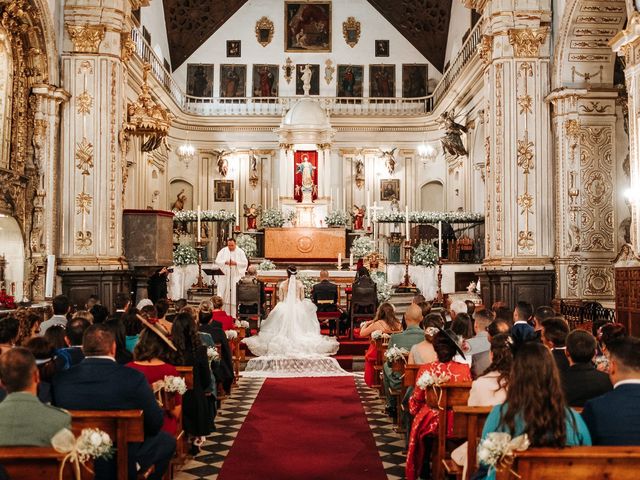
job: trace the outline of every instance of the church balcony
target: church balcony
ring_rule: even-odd
[[[331,97],[313,96],[331,116],[404,117],[420,117],[432,113],[444,98],[469,63],[478,56],[478,49],[482,36],[482,23],[480,20],[468,35],[458,54],[446,70],[433,92],[429,96],[413,98]],[[291,106],[303,96],[255,97],[236,97],[232,98],[212,97],[195,97],[186,94],[181,86],[166,69],[161,61],[138,29],[134,27],[131,31],[131,37],[135,46],[136,55],[143,62],[150,63],[152,75],[164,88],[179,108],[185,113],[200,116],[282,116]]]

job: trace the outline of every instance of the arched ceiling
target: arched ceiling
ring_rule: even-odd
[[[444,64],[452,0],[367,0],[378,11],[423,55],[437,68],[442,72]],[[163,4],[173,70],[177,68],[185,61],[213,34],[233,15],[245,4],[248,0],[164,0]]]

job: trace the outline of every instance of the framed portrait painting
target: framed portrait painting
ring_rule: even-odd
[[[253,64],[252,81],[252,91],[254,97],[277,97],[279,93],[279,69],[278,65]]]
[[[234,202],[234,180],[214,180],[214,202]]]
[[[187,64],[187,95],[195,97],[213,97],[214,64]]]
[[[226,56],[229,57],[241,57],[241,41],[239,40],[227,40],[226,45]]]
[[[375,40],[375,56],[378,57],[389,57],[389,40]]]
[[[428,72],[428,68],[427,64],[402,64],[402,96],[405,98],[425,97],[428,93],[427,78]]]
[[[330,1],[285,1],[285,52],[331,52],[332,22]]]
[[[337,65],[337,81],[336,85],[337,93],[337,97],[363,97],[363,86],[364,66],[360,65]]]
[[[319,95],[320,75],[320,64],[309,64],[311,71],[311,82],[310,95]],[[296,95],[304,95],[304,83],[302,77],[306,64],[297,64],[296,67]]]
[[[384,179],[380,181],[380,201],[394,201],[392,200],[400,201],[400,179]]]
[[[246,97],[246,65],[232,64],[222,64],[220,67],[220,97],[228,98]]]
[[[375,98],[386,98],[395,97],[395,65],[369,65],[369,96]]]

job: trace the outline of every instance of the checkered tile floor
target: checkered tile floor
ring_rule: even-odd
[[[232,445],[265,379],[241,378],[237,386],[233,387],[231,396],[224,401],[216,419],[217,431],[212,434],[202,448],[201,453],[187,463],[179,473],[175,476],[175,480],[213,480],[217,478],[224,460]],[[384,411],[384,401],[379,398],[376,390],[367,387],[361,374],[356,374],[355,380],[357,389],[363,404],[364,410],[373,434],[386,472],[389,480],[399,480],[403,478],[405,462],[403,435],[395,432],[393,423],[386,415]]]

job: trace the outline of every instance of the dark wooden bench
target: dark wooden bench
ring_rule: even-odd
[[[9,476],[12,480],[57,480],[59,477],[59,469],[66,454],[57,452],[51,447],[30,447],[23,446],[19,447],[0,447],[0,464],[6,471]],[[75,480],[73,473],[73,466],[67,462],[62,480]],[[83,468],[82,470],[82,480],[88,480],[94,477]],[[87,467],[92,468],[91,462],[87,462]]]
[[[484,425],[487,417],[493,407],[454,406],[452,409],[454,413],[454,422],[459,423],[460,428],[466,428],[467,444],[467,470],[465,480],[468,480],[476,468],[477,460],[477,449]],[[456,464],[450,457],[443,459],[443,467],[447,475],[461,479],[463,474],[463,468]]]

